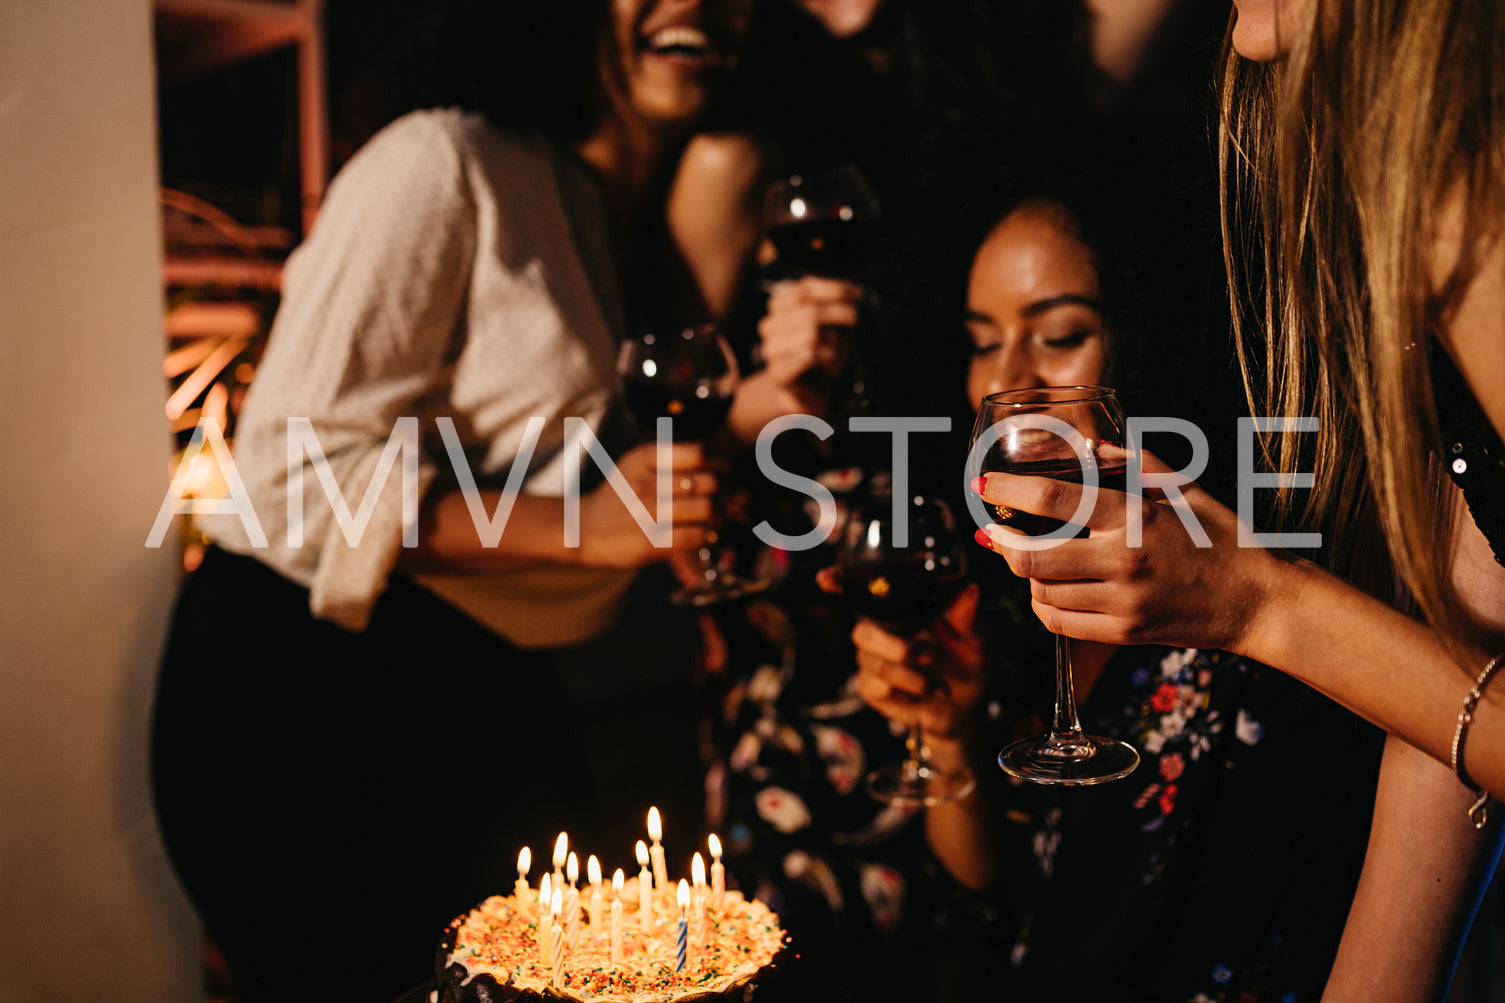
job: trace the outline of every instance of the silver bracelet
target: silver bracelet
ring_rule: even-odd
[[[1505,661],[1505,651],[1488,660],[1465,699],[1459,715],[1452,746],[1452,763],[1453,769],[1460,782],[1476,796],[1476,801],[1468,810],[1468,817],[1476,829],[1482,829],[1487,821],[1487,803],[1490,795],[1477,786],[1469,776],[1464,765],[1464,748],[1468,730],[1483,691],[1494,673]]]

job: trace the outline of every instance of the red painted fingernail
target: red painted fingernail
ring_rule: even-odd
[[[986,530],[982,528],[978,528],[975,533],[975,539],[977,543],[991,550],[992,548],[992,541]]]
[[[981,474],[973,478],[971,484],[971,488],[974,493],[981,495],[985,492],[987,474]]]

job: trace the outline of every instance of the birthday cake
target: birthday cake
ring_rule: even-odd
[[[650,879],[645,868],[641,878],[624,883],[620,870],[611,884],[597,878],[577,890],[575,882],[550,888],[548,877],[535,889],[521,877],[512,895],[495,895],[452,922],[443,934],[436,958],[436,1003],[501,1003],[505,1001],[570,1000],[582,1003],[681,1003],[685,1001],[748,1001],[755,986],[768,982],[783,959],[785,935],[775,914],[762,903],[721,887],[719,872],[713,888],[698,873],[693,893],[685,881],[676,889]]]

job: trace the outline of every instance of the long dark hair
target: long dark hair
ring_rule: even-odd
[[[1180,417],[1195,423],[1209,435],[1213,456],[1203,485],[1228,501],[1233,495],[1236,418],[1246,413],[1233,361],[1223,274],[1218,255],[1217,207],[1210,152],[1177,129],[1144,123],[1113,123],[1083,112],[1040,108],[963,124],[943,143],[936,167],[891,216],[891,229],[878,283],[885,301],[878,367],[883,408],[895,414],[950,414],[959,432],[950,438],[963,449],[972,417],[964,386],[972,346],[962,324],[972,258],[995,226],[1024,203],[1047,203],[1062,210],[1094,257],[1109,336],[1107,381],[1117,388],[1128,414]],[[1183,444],[1169,436],[1147,446],[1178,468],[1190,458]],[[953,479],[961,468],[955,455],[939,457]]]

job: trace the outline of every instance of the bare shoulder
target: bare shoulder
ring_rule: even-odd
[[[758,183],[765,175],[770,158],[765,145],[753,136],[740,133],[697,134],[688,143],[681,158],[676,185],[709,186],[722,190],[747,188]]]

